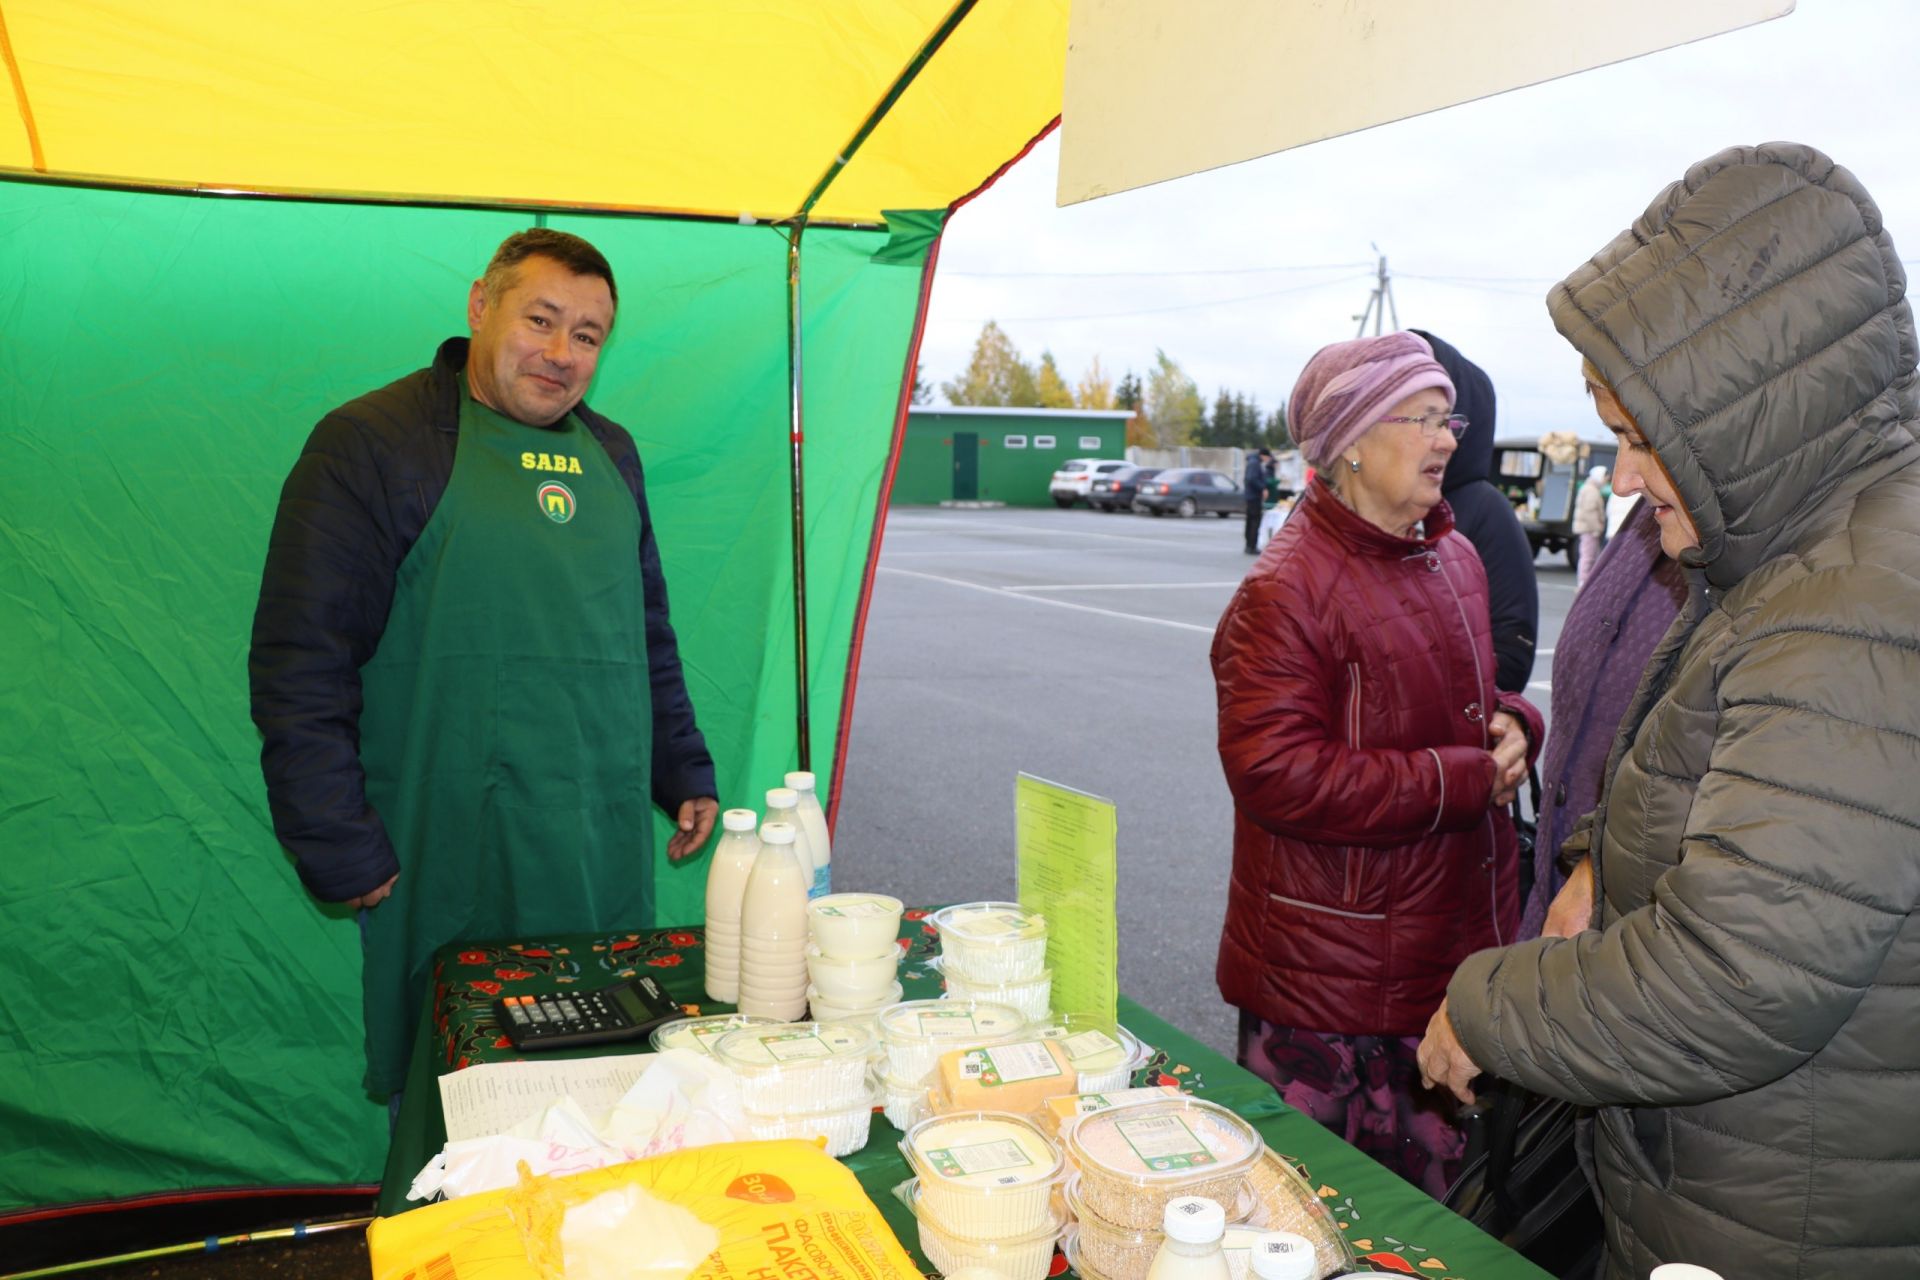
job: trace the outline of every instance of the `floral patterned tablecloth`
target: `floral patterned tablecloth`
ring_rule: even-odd
[[[413,1176],[446,1141],[435,1078],[450,1071],[517,1056],[493,1015],[492,1002],[498,996],[596,988],[642,973],[652,974],[690,1014],[729,1012],[732,1007],[705,999],[701,930],[692,926],[648,931],[455,944],[436,957],[431,1003],[421,1022],[408,1084],[383,1182],[379,1211],[388,1215],[412,1207],[404,1198]],[[1174,1084],[1233,1110],[1248,1120],[1306,1176],[1370,1272],[1462,1280],[1544,1280],[1546,1274],[1279,1100],[1270,1086],[1123,996],[1121,1022],[1153,1050],[1133,1084]],[[911,1215],[889,1191],[910,1175],[892,1125],[876,1111],[867,1148],[845,1158],[906,1247],[927,1271]],[[901,980],[906,999],[940,995],[940,976],[931,962],[939,949],[927,909],[908,909],[901,925]],[[560,1054],[582,1058],[615,1051],[599,1046]],[[1069,1274],[1065,1256],[1055,1255],[1053,1275]]]

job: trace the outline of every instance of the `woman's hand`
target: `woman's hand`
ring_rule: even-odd
[[[1567,881],[1550,904],[1543,928],[1543,936],[1571,938],[1591,928],[1594,903],[1594,887],[1591,859],[1583,859],[1571,872]]]
[[[1523,723],[1509,712],[1499,710],[1489,722],[1489,734],[1495,743],[1492,752],[1496,766],[1496,776],[1489,807],[1505,808],[1515,799],[1520,784],[1527,777],[1527,761],[1528,741]]]
[[[1444,1087],[1463,1103],[1470,1105],[1476,1100],[1470,1087],[1471,1081],[1482,1072],[1463,1048],[1450,1023],[1445,999],[1432,1016],[1424,1038],[1418,1047],[1416,1056],[1424,1085],[1429,1088]]]

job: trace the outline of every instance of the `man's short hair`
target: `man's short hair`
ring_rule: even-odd
[[[489,302],[497,302],[514,280],[518,265],[529,257],[540,256],[556,261],[575,275],[598,277],[606,282],[614,306],[617,311],[618,294],[611,266],[599,250],[581,236],[548,228],[536,227],[512,234],[501,243],[488,265],[482,279],[483,288]]]

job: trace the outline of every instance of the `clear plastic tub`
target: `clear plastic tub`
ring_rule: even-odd
[[[1080,1272],[1085,1277],[1096,1274],[1103,1280],[1144,1280],[1163,1239],[1160,1227],[1130,1228],[1107,1222],[1086,1206],[1081,1192],[1079,1176],[1069,1178],[1065,1188],[1065,1201],[1076,1225],[1079,1255],[1092,1270]],[[1239,1197],[1230,1205],[1223,1206],[1229,1223],[1229,1234],[1239,1230],[1255,1209],[1255,1200],[1250,1190],[1243,1186]],[[1247,1259],[1243,1247],[1240,1261],[1243,1269]]]
[[[742,1107],[761,1116],[788,1117],[872,1106],[866,1071],[875,1040],[869,1029],[849,1023],[795,1022],[748,1027],[728,1033],[713,1043],[712,1055],[733,1072],[740,1085]]]
[[[846,1004],[831,1000],[812,987],[808,988],[807,997],[813,1018],[818,1021],[850,1022],[866,1026],[873,1027],[881,1010],[900,1002],[903,989],[897,980],[875,1001],[856,1004]]]
[[[903,1082],[883,1073],[879,1082],[884,1113],[889,1122],[904,1133],[932,1114],[927,1088],[923,1083]]]
[[[1160,1225],[1166,1201],[1185,1195],[1203,1196],[1224,1204],[1234,1203],[1265,1146],[1252,1126],[1221,1106],[1188,1097],[1094,1112],[1065,1130],[1065,1144],[1080,1173],[1081,1202],[1105,1221],[1119,1227],[1141,1229]]]
[[[950,1234],[978,1240],[1003,1240],[1030,1236],[1043,1230],[1053,1212],[1053,1197],[1065,1171],[1060,1149],[1035,1125],[1022,1117],[1000,1112],[960,1112],[923,1120],[911,1128],[899,1146],[921,1183],[917,1212],[934,1218]]]
[[[809,935],[822,954],[835,957],[870,957],[890,949],[896,950],[903,905],[899,899],[880,894],[864,893],[842,893],[822,896],[809,902],[807,910]]]
[[[1017,904],[1002,902],[974,902],[946,907],[932,914],[931,921],[939,932],[944,972],[973,984],[989,985],[1031,980],[1045,968],[1048,928],[1043,915],[1026,911]]]
[[[896,985],[901,952],[899,948],[890,946],[880,955],[848,959],[822,954],[817,948],[809,947],[806,957],[806,967],[813,988],[833,1002],[855,1006],[876,1004]]]
[[[1314,1244],[1319,1277],[1341,1275],[1357,1266],[1347,1238],[1312,1186],[1280,1155],[1267,1149],[1248,1172],[1247,1185],[1255,1205],[1245,1222],[1262,1232],[1287,1231],[1304,1237]]]
[[[1060,1041],[1078,1075],[1078,1093],[1105,1093],[1128,1089],[1133,1071],[1146,1062],[1149,1055],[1144,1045],[1121,1025],[1089,1015],[1064,1014],[1051,1017],[1046,1024],[1028,1033]]]
[[[989,1001],[1009,1005],[1019,1010],[1030,1023],[1047,1019],[1050,1010],[1051,984],[1051,970],[1043,968],[1035,976],[1021,981],[995,984],[978,984],[960,976],[943,962],[942,967],[949,996],[956,999]]]
[[[1003,1003],[949,999],[905,1001],[881,1009],[875,1022],[887,1056],[886,1072],[901,1081],[930,1083],[940,1054],[948,1049],[996,1044],[1020,1036],[1029,1021],[1021,1011]]]
[[[1045,1280],[1051,1268],[1053,1255],[1066,1221],[1057,1206],[1049,1203],[1043,1226],[1022,1236],[996,1239],[979,1239],[954,1230],[927,1207],[923,1184],[916,1178],[900,1189],[918,1223],[921,1250],[933,1267],[950,1280],[971,1268],[983,1270],[1005,1280]]]
[[[825,1141],[827,1154],[839,1158],[863,1149],[868,1142],[873,1108],[868,1100],[858,1107],[807,1114],[772,1116],[746,1112],[746,1119],[754,1140],[772,1140],[794,1138],[808,1139],[819,1138]]]
[[[691,1049],[710,1054],[714,1043],[729,1032],[746,1027],[760,1025],[774,1025],[773,1019],[738,1013],[677,1019],[663,1024],[652,1032],[649,1038],[650,1048],[656,1053],[670,1048]]]

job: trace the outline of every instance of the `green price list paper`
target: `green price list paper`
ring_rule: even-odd
[[[1117,1008],[1117,820],[1113,802],[1022,773],[1016,779],[1016,838],[1019,901],[1022,907],[1045,915],[1049,928],[1047,959],[1052,972],[1051,1003],[1055,1012],[1084,1014],[1114,1022]]]

